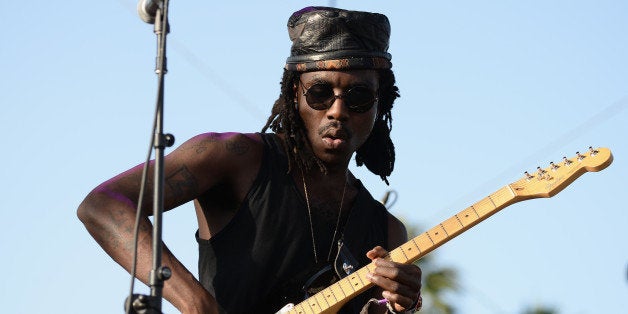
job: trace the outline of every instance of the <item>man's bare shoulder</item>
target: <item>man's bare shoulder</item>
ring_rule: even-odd
[[[263,143],[260,135],[255,133],[237,133],[233,132],[225,133],[218,133],[212,132],[197,135],[191,138],[182,144],[174,151],[170,155],[168,159],[174,163],[184,165],[196,176],[210,175],[218,178],[238,176],[244,171],[255,171],[261,161],[263,153]]]
[[[241,186],[245,186],[258,171],[263,155],[263,144],[260,134],[230,133],[204,133],[195,136],[184,142],[166,157],[166,182],[177,180],[173,185],[179,186],[185,183],[186,188],[193,188],[191,192],[177,199],[186,200],[195,198],[216,186],[229,186],[235,190],[239,190]]]
[[[233,132],[225,133],[218,133],[213,132],[196,135],[179,146],[172,154],[178,158],[191,159],[211,159],[215,161],[224,160],[231,161],[260,158],[263,148],[263,143],[259,134],[251,133],[237,133]]]
[[[262,146],[261,136],[256,133],[247,133],[227,132],[225,133],[210,132],[197,135],[191,138],[181,145],[177,150],[182,150],[187,152],[192,151],[197,154],[202,154],[212,149],[224,149],[229,152],[238,155],[246,154],[250,149],[254,149]]]

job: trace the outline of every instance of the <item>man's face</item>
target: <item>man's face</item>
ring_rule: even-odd
[[[367,139],[373,127],[377,113],[377,100],[363,102],[371,97],[376,97],[379,86],[377,72],[372,70],[353,70],[349,71],[326,71],[308,72],[301,74],[301,81],[295,89],[298,102],[298,111],[305,125],[307,135],[316,156],[324,162],[328,167],[339,166],[346,167],[352,155]],[[322,99],[324,95],[331,95],[332,91],[336,97],[330,96],[325,104],[319,102],[308,104],[307,99]]]

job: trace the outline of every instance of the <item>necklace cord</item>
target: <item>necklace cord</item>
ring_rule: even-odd
[[[315,236],[314,233],[311,209],[307,187],[307,186],[303,170],[300,166],[300,169],[302,180],[307,209],[310,227],[313,249],[314,256],[316,264],[318,264],[318,260]],[[342,213],[344,199],[348,183],[347,176],[345,173],[345,182],[344,186],[339,207],[338,216],[332,239],[330,244],[329,253],[328,251],[327,261],[330,261],[331,253],[333,249],[334,241],[337,235],[339,225]]]

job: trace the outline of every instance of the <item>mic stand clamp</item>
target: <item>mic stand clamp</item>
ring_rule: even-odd
[[[142,294],[134,294],[131,300],[127,297],[125,304],[125,313],[130,314],[161,314],[161,296],[150,296]],[[170,269],[165,266],[161,266],[157,272],[161,283],[162,282],[170,278],[172,274]],[[151,277],[155,275],[155,271],[151,271]]]

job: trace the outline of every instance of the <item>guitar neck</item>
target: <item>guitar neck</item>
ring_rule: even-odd
[[[481,222],[502,209],[523,199],[517,197],[511,186],[507,185],[476,203],[414,238],[390,252],[390,256],[391,260],[398,263],[409,264],[413,263],[419,259],[450,240]]]
[[[494,193],[430,229],[388,253],[391,260],[398,263],[409,264],[413,263],[430,252],[504,208],[523,199],[518,198],[511,186],[507,185]],[[370,263],[295,306],[289,313],[294,314],[304,314],[335,313],[349,300],[373,286],[371,282],[366,278],[366,274],[373,271],[375,265]]]
[[[578,151],[575,157],[570,159],[563,157],[563,161],[556,164],[550,162],[550,167],[543,169],[539,167],[537,172],[533,174],[527,172],[525,177],[504,187],[425,232],[389,252],[389,259],[395,262],[405,264],[411,264],[450,240],[481,222],[502,209],[512,204],[529,199],[543,197],[548,198],[559,192],[585,172],[599,171],[611,164],[613,158],[609,149],[605,148],[594,149],[590,147],[588,152],[581,155]],[[300,314],[336,313],[349,300],[373,286],[366,276],[368,272],[373,272],[375,265],[370,263],[304,301],[291,308],[287,313]]]

